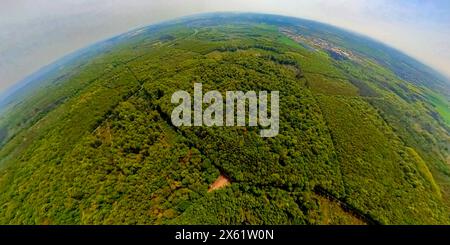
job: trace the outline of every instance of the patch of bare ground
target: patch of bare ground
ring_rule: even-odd
[[[219,189],[223,188],[231,184],[231,182],[229,178],[222,174],[220,174],[218,178],[209,186],[208,192],[210,192]]]

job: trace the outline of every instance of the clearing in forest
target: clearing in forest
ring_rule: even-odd
[[[208,192],[214,191],[214,190],[218,189],[223,188],[231,184],[231,182],[229,178],[222,174],[220,174],[218,178],[211,184],[208,190]]]

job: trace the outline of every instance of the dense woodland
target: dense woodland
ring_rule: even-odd
[[[0,223],[5,224],[450,224],[450,190],[448,106],[445,97],[433,88],[405,80],[389,68],[362,52],[354,51],[356,59],[337,59],[324,50],[313,48],[312,43],[300,43],[280,32],[280,26],[252,22],[226,23],[202,20],[169,25],[165,27],[131,33],[111,49],[67,67],[43,81],[33,94],[9,109],[0,120],[2,143],[0,151]],[[194,82],[202,82],[204,90],[280,91],[280,129],[278,137],[261,138],[257,127],[174,127],[169,118],[175,105],[170,102],[172,93],[180,89],[192,92]],[[227,176],[232,185],[209,192],[208,188],[219,175]],[[288,25],[297,34],[302,35],[301,29]]]

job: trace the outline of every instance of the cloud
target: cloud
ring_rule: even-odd
[[[450,5],[446,0],[427,1],[423,0],[279,0],[158,0],[151,1],[137,0],[98,0],[94,1],[84,0],[73,1],[67,0],[3,0],[0,10],[0,92],[45,65],[68,53],[100,40],[122,33],[134,28],[181,16],[204,12],[223,11],[241,11],[273,13],[313,19],[349,29],[372,37],[400,49],[450,76]]]

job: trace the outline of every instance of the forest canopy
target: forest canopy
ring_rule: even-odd
[[[346,32],[313,22],[275,16],[245,14],[200,17],[153,26],[122,35],[84,51],[74,59],[50,73],[23,92],[20,102],[11,104],[0,119],[0,224],[450,224],[449,124],[445,117],[449,107],[440,82],[416,80],[403,76],[394,65],[402,56],[381,45]],[[228,91],[279,91],[279,123],[276,137],[260,137],[260,131],[276,124],[251,126],[247,123],[230,127],[174,125],[171,119],[173,110],[181,103],[172,103],[172,94],[182,90],[193,96],[195,83],[201,83],[204,91],[218,91],[223,95]],[[420,73],[421,69],[408,65],[403,72]],[[329,53],[327,47],[333,47],[334,53]],[[195,123],[194,114],[189,122]]]

